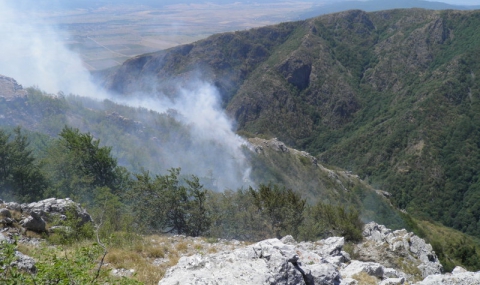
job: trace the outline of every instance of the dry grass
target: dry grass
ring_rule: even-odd
[[[35,253],[37,249],[37,247],[33,245],[27,244],[18,243],[17,246],[18,251],[24,254],[29,256],[33,256]]]
[[[40,239],[45,237],[45,236],[39,233],[32,231],[28,230],[25,232],[25,236],[29,238],[38,238]]]
[[[209,247],[207,251],[207,253],[211,254],[216,253],[219,251],[217,249],[213,247]]]
[[[147,257],[152,258],[164,258],[165,256],[165,250],[163,247],[159,246],[150,246],[145,249],[145,253]]]
[[[177,244],[175,248],[176,248],[177,251],[182,252],[186,252],[188,250],[189,246],[186,242],[181,242]]]
[[[12,220],[13,219],[17,221],[19,221],[23,219],[23,216],[21,212],[13,210],[10,210],[12,216]]]
[[[204,246],[191,239],[185,239],[181,237],[173,237],[165,236],[152,235],[145,236],[127,246],[123,244],[119,247],[112,246],[108,251],[105,261],[111,269],[117,268],[132,269],[136,270],[133,278],[146,284],[158,284],[158,282],[164,275],[168,268],[177,264],[181,256],[186,256],[194,254],[204,250]]]
[[[210,243],[204,239],[198,238],[187,238],[180,236],[162,236],[158,235],[140,236],[133,238],[129,235],[123,235],[119,233],[114,238],[114,243],[111,238],[107,247],[108,254],[105,257],[104,264],[106,270],[120,269],[133,270],[134,274],[130,277],[148,285],[156,285],[164,276],[168,268],[176,265],[181,257],[196,254],[206,254],[215,253],[222,250],[228,250],[235,247],[233,244],[225,242]],[[69,256],[76,250],[82,247],[90,247],[93,241],[84,241],[70,245],[66,245],[56,248],[58,256]],[[42,261],[42,248],[26,244],[19,244],[19,250],[23,253]],[[244,244],[240,244],[237,246],[244,246]]]
[[[379,281],[376,277],[368,275],[366,272],[361,272],[352,276],[352,278],[358,281],[358,285],[373,285],[378,284],[378,280]]]

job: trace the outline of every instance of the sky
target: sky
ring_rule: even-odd
[[[455,1],[449,0],[445,0],[443,1],[433,1],[436,2],[442,2],[454,5],[480,5],[480,1],[478,0],[465,0]]]

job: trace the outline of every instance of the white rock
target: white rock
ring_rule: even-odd
[[[468,272],[467,270],[460,266],[457,266],[453,269],[452,274],[456,274]]]
[[[350,278],[345,278],[341,280],[340,285],[357,285],[358,283],[358,281],[354,279]]]
[[[371,276],[379,277],[383,277],[384,273],[384,269],[383,266],[378,263],[370,262],[364,262],[356,260],[353,260],[349,265],[342,269],[340,271],[342,277],[347,278],[359,273],[364,272]]]
[[[427,276],[424,280],[414,284],[419,285],[480,285],[480,272],[464,272],[460,273],[445,275],[441,275],[439,274]]]
[[[323,259],[315,253],[309,253],[296,246],[291,240],[286,244],[277,239],[268,239],[246,247],[237,249],[232,252],[222,252],[206,256],[198,255],[180,258],[177,265],[167,270],[165,277],[157,284],[162,285],[185,284],[213,284],[220,285],[224,284],[251,285],[275,284],[282,285],[292,284],[305,285],[304,279],[311,280],[317,285],[332,285],[340,283],[340,275],[335,265],[328,263],[322,263]],[[310,259],[306,262],[305,257]]]
[[[384,280],[378,285],[397,285],[404,284],[405,282],[405,278],[388,278]]]

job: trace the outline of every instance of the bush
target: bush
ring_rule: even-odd
[[[300,235],[300,239],[305,240],[316,240],[332,236],[344,236],[346,241],[357,242],[363,239],[362,233],[363,227],[363,223],[360,219],[359,212],[352,208],[346,209],[341,206],[330,205],[319,202],[316,205],[308,207],[305,212],[305,221],[301,228]]]

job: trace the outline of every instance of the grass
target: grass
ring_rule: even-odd
[[[108,254],[104,257],[109,269],[119,268],[123,268],[128,270],[133,269],[135,274],[131,277],[145,284],[157,284],[159,280],[163,277],[168,268],[176,265],[181,257],[196,254],[209,254],[218,252],[217,247],[221,246],[220,242],[216,239],[210,238],[203,238],[199,239],[180,236],[148,235],[125,241],[117,240],[117,244],[112,244],[108,249]]]
[[[377,284],[379,280],[376,277],[368,275],[366,272],[361,272],[352,276],[352,278],[358,281],[358,285],[370,285]]]
[[[214,246],[205,246],[210,244],[206,243],[204,239],[199,240],[187,238],[155,235],[143,236],[139,236],[132,238],[128,235],[118,233],[114,243],[111,243],[107,248],[107,253],[104,260],[105,274],[114,269],[124,269],[129,270],[133,269],[134,274],[130,278],[134,279],[144,284],[150,285],[157,284],[165,274],[168,268],[177,264],[181,256],[186,256],[205,251],[212,254],[218,251]],[[46,261],[43,252],[48,249],[54,250],[56,255],[60,257],[69,256],[83,247],[91,247],[97,242],[92,240],[83,240],[85,241],[59,246],[46,245],[46,243],[36,246],[28,244],[19,244],[17,249],[21,252],[34,258],[38,261]],[[98,256],[99,263],[101,256]]]
[[[451,272],[456,265],[460,265],[469,270],[478,270],[478,261],[476,261],[479,253],[480,241],[478,238],[467,235],[457,230],[444,226],[439,223],[422,220],[415,220],[419,227],[422,228],[425,235],[425,239],[431,244],[446,272]],[[460,254],[463,250],[472,255],[469,256],[461,255]]]

